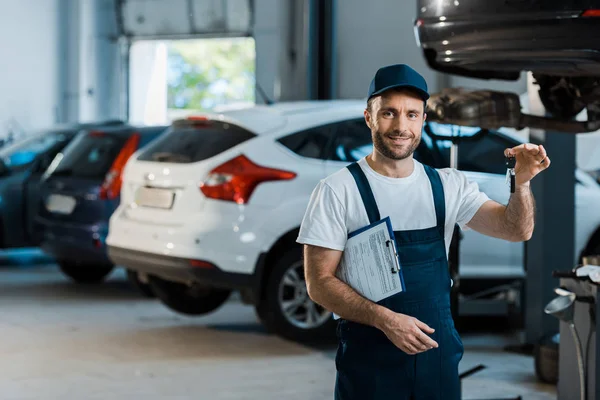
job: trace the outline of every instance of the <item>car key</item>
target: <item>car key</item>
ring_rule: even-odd
[[[510,191],[511,193],[515,193],[515,184],[516,186],[515,177],[515,172],[516,158],[513,156],[507,156],[509,157],[504,157],[506,158],[507,174],[506,182],[510,181]]]

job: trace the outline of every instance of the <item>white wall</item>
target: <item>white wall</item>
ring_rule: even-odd
[[[52,124],[56,121],[61,95],[58,76],[61,58],[59,52],[59,0],[22,0],[16,1],[0,0],[0,48],[2,52],[2,61],[0,68],[0,137],[5,137],[8,123],[13,120],[27,130],[38,129]]]
[[[366,97],[370,81],[379,67],[386,65],[400,63],[408,64],[422,74],[428,83],[430,93],[439,89],[439,74],[427,67],[421,50],[417,45],[412,25],[416,15],[416,1],[406,1],[374,0],[367,2],[363,0],[337,0],[337,54],[338,76],[337,88],[339,98],[362,98]]]
[[[256,58],[256,81],[262,88],[270,99],[276,101],[302,98],[306,90],[305,81],[296,82],[294,68],[289,60],[290,40],[290,2],[296,0],[255,0],[255,8],[253,34],[255,40]],[[256,97],[256,102],[260,104],[264,101],[257,90]]]

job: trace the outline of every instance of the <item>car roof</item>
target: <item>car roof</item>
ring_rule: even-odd
[[[56,124],[44,129],[40,130],[37,134],[54,133],[75,133],[83,129],[89,129],[97,127],[104,127],[123,126],[124,122],[120,120],[105,120],[107,121],[85,122],[78,122],[70,123]]]
[[[138,133],[143,136],[146,135],[152,135],[160,132],[166,130],[169,126],[156,125],[158,126],[139,126],[123,125],[125,126],[111,127],[102,127],[86,129],[89,131],[99,132],[111,135],[130,135],[134,133]]]
[[[316,100],[314,101],[296,101],[276,103],[271,105],[255,105],[250,107],[225,111],[220,113],[206,113],[207,118],[231,122],[245,128],[258,135],[289,130],[303,129],[307,127],[324,124],[355,117],[361,117],[366,105],[366,100]]]

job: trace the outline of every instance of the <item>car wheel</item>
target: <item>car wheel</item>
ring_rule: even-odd
[[[59,260],[58,263],[60,270],[74,281],[78,283],[83,283],[88,284],[99,283],[105,280],[106,277],[110,274],[114,267],[113,265],[93,265],[63,260]]]
[[[149,284],[145,283],[140,280],[139,275],[136,271],[131,270],[127,269],[127,278],[130,284],[136,289],[144,296],[150,298],[154,298],[155,295],[151,288]]]
[[[314,302],[308,296],[303,267],[302,250],[299,246],[282,254],[275,263],[267,279],[265,294],[258,304],[256,309],[259,317],[268,330],[288,339],[299,342],[313,342],[326,341],[335,337],[335,322],[332,317],[332,313]]]
[[[149,276],[149,285],[156,296],[169,308],[179,313],[189,315],[201,315],[209,313],[220,307],[230,296],[231,290],[198,285],[194,285],[190,286],[185,284],[169,281],[153,276]]]

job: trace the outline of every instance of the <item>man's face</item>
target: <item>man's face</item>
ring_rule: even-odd
[[[395,160],[402,160],[410,157],[419,145],[425,116],[423,100],[411,92],[389,90],[373,100],[371,110],[365,110],[365,119],[372,132],[372,137],[375,149],[385,157]]]

